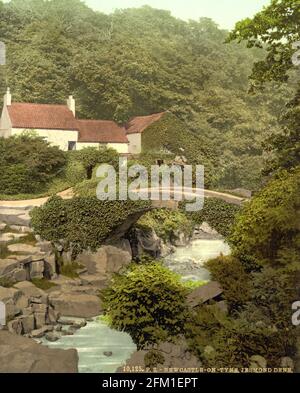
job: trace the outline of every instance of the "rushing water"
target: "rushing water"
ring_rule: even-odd
[[[181,275],[183,280],[200,281],[208,281],[210,278],[210,274],[203,266],[204,263],[210,259],[217,257],[222,254],[225,255],[230,255],[230,247],[222,240],[210,240],[198,239],[200,240],[195,240],[189,245],[185,247],[178,247],[174,253],[164,259],[164,261],[166,266],[171,270]]]
[[[55,348],[68,349],[73,348],[77,349],[79,358],[79,372],[84,373],[113,373],[136,351],[136,347],[131,338],[128,334],[116,331],[108,327],[105,322],[98,318],[94,318],[92,321],[87,323],[86,327],[80,329],[71,336],[63,336],[59,341],[53,342],[48,342],[45,338],[41,342],[51,348]],[[76,318],[67,318],[69,319],[76,320]]]
[[[79,356],[79,371],[82,373],[115,373],[137,349],[129,335],[109,328],[104,321],[98,318],[94,318],[87,326],[75,332],[74,336],[63,336],[59,341],[53,342],[49,342],[45,339],[42,340],[43,344],[53,348],[61,348],[63,349],[76,348]],[[183,280],[206,281],[210,279],[208,271],[203,266],[204,262],[221,254],[228,255],[230,252],[229,246],[222,240],[196,240],[186,247],[178,247],[175,253],[165,258],[164,264],[182,276]],[[77,318],[68,318],[75,320]]]

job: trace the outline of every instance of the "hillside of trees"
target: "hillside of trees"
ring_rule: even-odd
[[[78,0],[13,0],[5,4],[0,1],[0,37],[7,47],[7,65],[0,70],[0,94],[4,93],[6,86],[10,87],[15,101],[47,103],[62,103],[71,92],[76,97],[78,117],[90,118],[114,119],[120,123],[126,122],[131,116],[142,115],[168,110],[185,122],[187,128],[197,136],[200,161],[204,154],[214,168],[214,178],[210,186],[217,188],[246,187],[255,190],[261,186],[261,171],[267,154],[264,150],[264,143],[271,135],[281,133],[278,119],[285,105],[293,95],[292,85],[277,86],[271,82],[264,91],[249,94],[249,78],[253,64],[263,57],[263,49],[249,48],[243,43],[225,43],[229,33],[221,29],[211,20],[206,18],[187,22],[175,18],[167,11],[153,9],[147,6],[137,9],[118,10],[109,15],[94,11]]]

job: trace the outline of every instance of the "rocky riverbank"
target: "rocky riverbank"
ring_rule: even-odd
[[[9,336],[9,345],[5,350],[19,358],[19,354],[10,338],[18,336],[18,343],[23,344],[25,359],[41,359],[39,365],[28,360],[23,371],[38,370],[48,372],[47,367],[53,355],[53,349],[42,348],[34,340],[42,340],[46,343],[55,343],[65,337],[72,336],[92,318],[101,314],[102,310],[99,293],[107,284],[113,274],[119,272],[135,258],[147,253],[156,258],[162,258],[174,253],[177,247],[185,247],[195,238],[220,238],[207,224],[195,229],[194,238],[178,232],[173,234],[171,241],[166,242],[159,238],[154,230],[146,231],[135,229],[125,238],[114,240],[114,243],[104,245],[94,252],[88,250],[79,255],[75,261],[76,267],[71,278],[61,274],[62,267],[73,266],[71,251],[62,241],[58,244],[52,244],[32,235],[30,227],[28,211],[1,209],[0,214],[0,241],[6,256],[0,260],[0,301],[4,303],[6,308],[7,326],[0,333],[0,345]],[[185,365],[198,364],[182,344],[179,349],[166,344],[170,355],[167,359],[172,358],[172,362],[166,361],[165,366],[170,367],[185,359]],[[58,355],[63,363],[65,358],[70,360],[70,368],[59,365],[66,372],[75,372],[78,359],[75,351],[66,354],[61,350]],[[18,363],[12,360],[10,366],[17,371]],[[47,288],[37,287],[40,282],[48,284]],[[137,353],[128,364],[134,362],[141,354]],[[0,372],[5,372],[5,367],[0,365]],[[50,372],[55,372],[55,368],[49,368]],[[31,242],[27,242],[29,233]]]

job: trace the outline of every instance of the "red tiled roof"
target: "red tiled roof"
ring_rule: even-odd
[[[78,129],[76,121],[71,110],[65,105],[32,104],[30,103],[11,103],[13,104],[7,107],[13,128],[38,129],[48,129],[71,130],[76,130]]]
[[[141,116],[133,118],[128,124],[127,123],[126,130],[127,134],[141,133],[152,124],[157,121],[161,119],[162,117],[166,112],[161,112],[163,113],[159,113],[147,116]]]
[[[126,135],[126,131],[124,127],[120,127],[118,124],[113,121],[103,120],[78,120],[77,123],[78,123],[79,135],[78,142],[86,142],[109,143],[129,143]]]

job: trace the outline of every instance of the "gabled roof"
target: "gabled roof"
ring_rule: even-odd
[[[147,116],[142,116],[136,117],[130,120],[128,124],[126,126],[126,130],[127,134],[130,134],[141,133],[152,124],[157,121],[161,119],[162,117],[166,112],[162,112],[160,113],[159,113]]]
[[[13,128],[36,129],[47,129],[70,130],[77,130],[78,128],[75,117],[70,109],[65,105],[34,104],[30,103],[13,103],[7,107],[7,108]]]
[[[103,120],[78,120],[77,122],[79,131],[79,135],[78,142],[113,143],[129,143],[126,135],[126,131],[124,127],[120,127],[118,124],[113,121]]]

